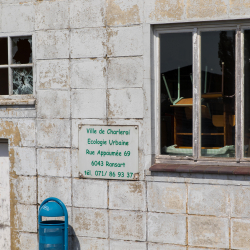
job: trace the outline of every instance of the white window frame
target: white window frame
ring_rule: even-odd
[[[250,29],[250,20],[236,20],[234,21],[204,22],[189,24],[180,24],[156,25],[154,29],[154,44],[153,48],[154,62],[154,84],[155,92],[154,96],[155,114],[154,120],[155,132],[155,163],[181,164],[190,164],[198,162],[201,165],[205,165],[209,164],[214,165],[249,166],[250,158],[244,157],[243,147],[244,141],[244,60],[244,29]],[[235,158],[216,158],[201,156],[201,110],[201,82],[201,40],[200,33],[203,31],[223,31],[225,30],[235,30],[236,34],[235,41],[236,60],[235,65],[235,113],[236,117],[235,132]],[[160,34],[169,33],[177,33],[192,32],[193,56],[193,112],[193,126],[193,156],[173,156],[160,154],[160,138],[161,134],[160,121],[160,58]]]
[[[3,99],[9,99],[14,100],[16,99],[17,101],[21,99],[30,99],[34,98],[35,94],[35,89],[36,83],[35,79],[36,79],[35,58],[35,37],[34,33],[24,33],[17,32],[15,33],[2,33],[0,34],[0,38],[7,38],[8,44],[8,64],[6,65],[0,65],[0,69],[4,68],[8,68],[8,85],[9,91],[8,95],[0,95],[0,100]],[[13,88],[12,69],[15,68],[22,68],[24,67],[30,67],[32,68],[33,76],[33,92],[32,94],[14,95],[13,92]],[[12,55],[12,38],[15,37],[30,37],[28,36],[32,37],[32,63],[24,64],[13,64],[11,63]],[[33,102],[29,103],[32,104]],[[18,104],[18,103],[19,102],[15,103]]]

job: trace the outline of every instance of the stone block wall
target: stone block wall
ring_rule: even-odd
[[[154,128],[152,117],[155,111],[151,98],[153,91],[151,71],[153,67],[152,44],[151,37],[154,24],[201,21],[227,20],[250,17],[250,3],[246,0],[99,0],[0,0],[0,36],[8,35],[33,34],[34,52],[34,89],[35,105],[0,105],[0,138],[8,138],[10,166],[9,170],[10,190],[10,244],[12,250],[37,249],[37,215],[40,203],[47,197],[54,196],[62,200],[68,208],[70,229],[69,233],[70,249],[145,250],[250,249],[250,212],[248,199],[250,195],[250,179],[244,176],[169,174],[151,175],[148,170],[152,163],[152,157],[155,153],[155,139],[151,132]],[[127,181],[79,179],[78,158],[78,124],[125,125],[139,125],[139,181]],[[0,249],[7,246],[2,233],[0,224]]]

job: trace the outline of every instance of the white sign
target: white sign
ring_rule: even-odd
[[[89,178],[116,179],[120,179],[129,180],[138,179],[138,126],[111,126],[83,125],[79,125],[79,167],[82,177]]]

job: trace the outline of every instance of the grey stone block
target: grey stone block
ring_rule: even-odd
[[[108,62],[108,88],[121,89],[119,88],[141,87],[142,87],[143,81],[143,58],[141,57],[119,57],[117,58],[111,58]]]
[[[109,186],[109,208],[112,209],[136,210],[141,210],[145,211],[146,207],[146,197],[145,183],[143,182],[138,182],[128,181],[124,182],[118,181],[110,181]]]
[[[65,119],[47,119],[45,120],[38,120],[37,123],[37,145],[40,147],[69,147],[70,145],[70,121]]]
[[[110,238],[113,239],[134,240],[145,241],[146,239],[146,217],[145,213],[141,212],[126,211],[110,210]]]
[[[69,178],[60,178],[38,177],[38,203],[42,203],[46,198],[53,197],[59,198],[66,205],[71,205],[71,179]]]
[[[117,90],[113,89],[109,89],[108,94],[108,100],[109,104],[108,115],[111,118],[143,118],[143,90],[140,88],[128,88],[126,89],[121,89]]]
[[[229,215],[230,211],[229,194],[229,190],[227,186],[217,185],[208,185],[204,184],[200,185],[199,184],[197,185],[189,185],[188,190],[188,208],[189,214],[211,215],[220,216],[225,216]]]
[[[100,208],[107,208],[107,181],[105,180],[98,180],[78,179],[74,179],[73,183],[74,187],[73,198],[73,202],[74,206],[79,207]]]
[[[188,242],[190,246],[214,247],[219,248],[228,248],[229,246],[229,219],[225,218],[221,218],[202,216],[189,216],[188,219]]]
[[[238,219],[232,219],[231,233],[232,237],[232,248],[235,249],[240,249],[245,250],[250,249],[250,240],[249,242],[250,236],[250,220]]]
[[[175,244],[179,244],[184,245],[186,242],[186,216],[184,215],[162,214],[164,213],[149,213],[148,216],[148,241]]]
[[[103,209],[99,209],[79,208],[73,208],[73,224],[76,235],[79,236],[97,237],[106,238],[108,237],[108,214],[107,210]]]
[[[72,118],[99,118],[101,119],[106,117],[106,90],[104,89],[78,89],[72,91],[72,104],[71,106]]]
[[[186,193],[186,184],[172,183],[152,182],[148,182],[147,192],[148,196],[148,210],[151,211],[159,212],[180,213],[186,213],[186,204],[187,200]]]
[[[70,149],[64,149],[66,148],[60,149],[55,149],[49,148],[51,149],[38,149],[37,154],[38,174],[40,175],[49,176],[70,177],[71,175],[70,153]]]

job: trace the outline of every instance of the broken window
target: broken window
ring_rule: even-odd
[[[13,38],[12,39],[12,60],[13,64],[25,64],[32,63],[32,41],[31,37],[15,38],[17,37]]]
[[[0,95],[22,95],[33,94],[33,75],[32,46],[32,36],[22,36],[20,37],[4,37],[0,38],[0,51],[1,49],[0,58]]]
[[[24,94],[32,94],[33,92],[33,79],[32,68],[14,68],[13,71],[13,94],[17,95]]]

